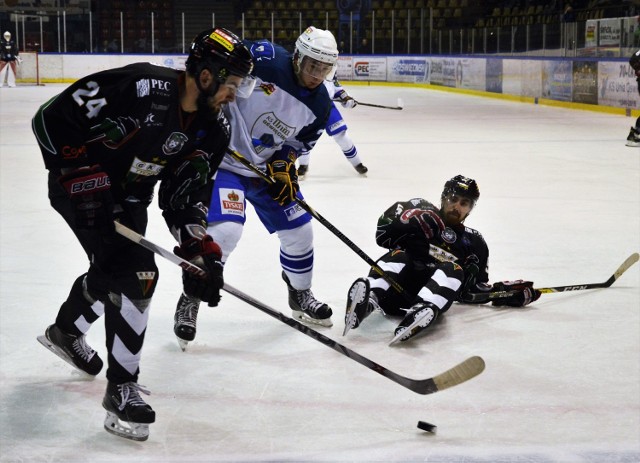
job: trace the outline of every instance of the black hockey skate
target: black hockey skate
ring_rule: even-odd
[[[409,310],[407,314],[395,330],[395,336],[390,343],[390,345],[394,344],[397,341],[405,341],[415,336],[424,330],[436,320],[439,312],[439,309],[433,304],[429,302],[420,302],[413,305]]]
[[[363,278],[358,278],[352,285],[349,290],[345,314],[345,324],[343,336],[351,329],[357,328],[364,319],[379,307],[375,299],[375,295],[370,293],[370,288],[368,280]]]
[[[298,177],[302,177],[306,175],[308,171],[308,165],[300,165],[297,170],[297,173]]]
[[[197,318],[200,301],[197,299],[187,296],[183,293],[181,295],[177,305],[174,317],[174,332],[177,337],[181,350],[185,351],[189,342],[195,340]]]
[[[332,310],[328,305],[317,300],[314,296],[310,289],[304,290],[297,290],[292,287],[288,278],[283,270],[282,277],[287,284],[289,295],[289,305],[292,310],[294,318],[299,320],[316,324],[328,327],[332,326],[331,315],[332,317]]]
[[[44,335],[36,337],[38,341],[49,350],[74,367],[83,372],[93,376],[97,375],[101,370],[103,366],[103,362],[96,352],[86,342],[85,335],[75,336],[65,333],[54,324],[47,328]]]
[[[640,147],[640,131],[638,131],[635,127],[631,127],[630,133],[629,134],[627,138],[626,146],[631,147]]]
[[[368,168],[361,163],[356,166],[354,166],[355,169],[359,174],[364,175],[368,172]]]
[[[155,422],[155,413],[151,407],[140,397],[140,392],[148,395],[150,394],[148,390],[134,382],[129,382],[121,384],[116,384],[109,381],[107,388],[102,404],[107,413],[104,423],[104,428],[109,432],[120,437],[138,441],[143,441],[148,439],[149,435],[149,424]]]

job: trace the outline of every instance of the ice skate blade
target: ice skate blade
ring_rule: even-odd
[[[355,285],[357,282],[352,285],[349,294],[349,298],[351,299],[351,303],[346,309],[346,315],[345,326],[343,332],[343,336],[345,336],[355,323],[356,313],[356,308],[358,304],[362,303],[366,295],[367,287],[364,283]]]
[[[136,441],[146,441],[149,436],[149,425],[144,423],[124,422],[124,423],[120,421],[115,413],[107,411],[104,423],[104,427],[106,431],[119,437],[120,437]]]
[[[330,327],[334,325],[333,324],[330,318],[324,319],[318,319],[312,318],[308,316],[301,311],[292,310],[293,318],[294,318],[303,322],[314,324],[326,327]]]
[[[42,336],[37,336],[37,340],[45,347],[57,356],[66,362],[70,365],[76,370],[81,373],[88,378],[95,378],[96,375],[92,375],[81,369],[76,366],[72,359],[68,357],[66,353],[57,346],[48,340],[45,335],[40,335]]]
[[[421,317],[417,319],[405,329],[395,335],[388,345],[391,346],[398,342],[404,342],[412,338],[417,335],[420,331],[416,332],[418,333],[411,334],[414,329],[418,326],[425,322],[425,318],[429,315],[426,314]],[[432,316],[427,322],[426,327],[433,320],[434,316]]]
[[[185,340],[178,337],[177,336],[177,340],[180,348],[184,353],[189,345],[190,341]]]

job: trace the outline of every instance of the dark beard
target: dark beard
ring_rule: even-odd
[[[212,92],[205,92],[201,91],[197,99],[197,111],[203,118],[209,122],[213,122],[217,120],[219,109],[213,108],[209,106],[208,102],[210,98],[213,98],[217,90],[218,86],[216,86],[216,91]]]

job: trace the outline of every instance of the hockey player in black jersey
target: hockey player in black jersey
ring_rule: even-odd
[[[357,328],[364,319],[376,309],[380,309],[385,315],[401,317],[402,321],[395,330],[394,341],[405,341],[427,328],[456,301],[466,302],[470,293],[494,291],[515,291],[514,295],[492,303],[509,306],[522,307],[538,299],[541,293],[533,289],[533,282],[522,280],[488,283],[488,247],[482,235],[477,231],[463,224],[479,198],[479,190],[475,180],[459,175],[447,181],[442,192],[440,208],[421,198],[396,203],[384,212],[378,221],[376,233],[377,244],[390,250],[377,261],[377,265],[403,289],[402,293],[393,288],[389,282],[372,270],[367,278],[358,278],[349,289],[345,318],[344,335],[351,329]]]
[[[61,306],[55,321],[38,340],[62,359],[89,375],[98,375],[104,362],[85,340],[85,335],[93,323],[104,313],[106,335],[108,383],[102,406],[108,411],[104,426],[109,432],[135,440],[147,440],[149,423],[155,422],[155,412],[139,395],[146,390],[138,384],[139,366],[151,300],[159,276],[153,253],[114,233],[114,219],[143,235],[147,225],[147,211],[158,183],[158,202],[167,225],[179,244],[175,253],[207,270],[206,280],[183,273],[184,292],[216,306],[223,281],[220,248],[206,232],[206,217],[212,189],[213,177],[229,145],[230,127],[221,107],[233,99],[254,67],[248,50],[235,34],[219,28],[202,32],[192,43],[185,72],[145,63],[138,63],[93,74],[81,79],[42,106],[33,119],[33,129],[49,173],[48,182],[50,204],[70,226],[89,258],[89,270],[76,279],[65,302]]]

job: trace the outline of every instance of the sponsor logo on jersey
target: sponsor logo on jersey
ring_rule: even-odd
[[[272,95],[276,90],[276,86],[270,83],[262,82],[264,83],[261,83],[259,87],[261,88],[266,95]]]
[[[137,95],[140,99],[140,97],[149,96],[151,92],[159,95],[168,96],[170,91],[171,86],[171,82],[157,79],[141,79],[136,82]]]
[[[443,241],[450,244],[455,242],[457,238],[457,233],[456,235],[455,231],[448,227],[444,229],[444,230],[441,234]]]
[[[429,254],[431,257],[441,262],[455,262],[457,259],[457,257],[451,253],[446,251],[439,247],[434,245],[430,245]]]
[[[135,175],[140,176],[154,176],[159,175],[162,170],[164,166],[159,165],[154,163],[148,162],[143,161],[135,157],[129,170],[129,172]]]
[[[167,139],[163,145],[162,150],[165,155],[172,155],[177,153],[181,150],[188,139],[186,135],[180,132],[173,132]]]
[[[244,205],[244,192],[241,191],[237,192],[236,190],[227,188],[219,188],[221,214],[222,213],[244,217],[245,212]]]
[[[145,126],[150,127],[155,127],[162,126],[165,125],[161,122],[156,122],[156,115],[153,113],[149,113],[146,117],[143,123]]]
[[[67,145],[62,148],[62,154],[64,159],[76,159],[82,157],[86,157],[87,153],[87,149],[85,145],[78,147],[72,147]]]
[[[252,140],[260,140],[262,143],[256,146],[254,141],[256,153],[259,153],[266,148],[271,148],[280,145],[287,139],[291,138],[295,133],[296,128],[287,124],[278,118],[273,112],[263,114],[257,118],[255,123],[251,130],[251,134]],[[269,144],[264,144],[267,139]]]
[[[148,271],[144,272],[136,272],[137,277],[139,281],[143,295],[146,296],[153,286],[155,281],[156,272],[151,272]]]
[[[151,87],[152,90],[158,90],[162,92],[169,92],[171,88],[171,82],[162,80],[154,79],[150,79]]]
[[[150,93],[150,86],[149,79],[142,79],[136,82],[136,86],[137,94],[138,98],[148,96]]]
[[[287,207],[284,211],[288,221],[290,222],[302,216],[305,212],[298,203],[293,203],[291,206]]]

